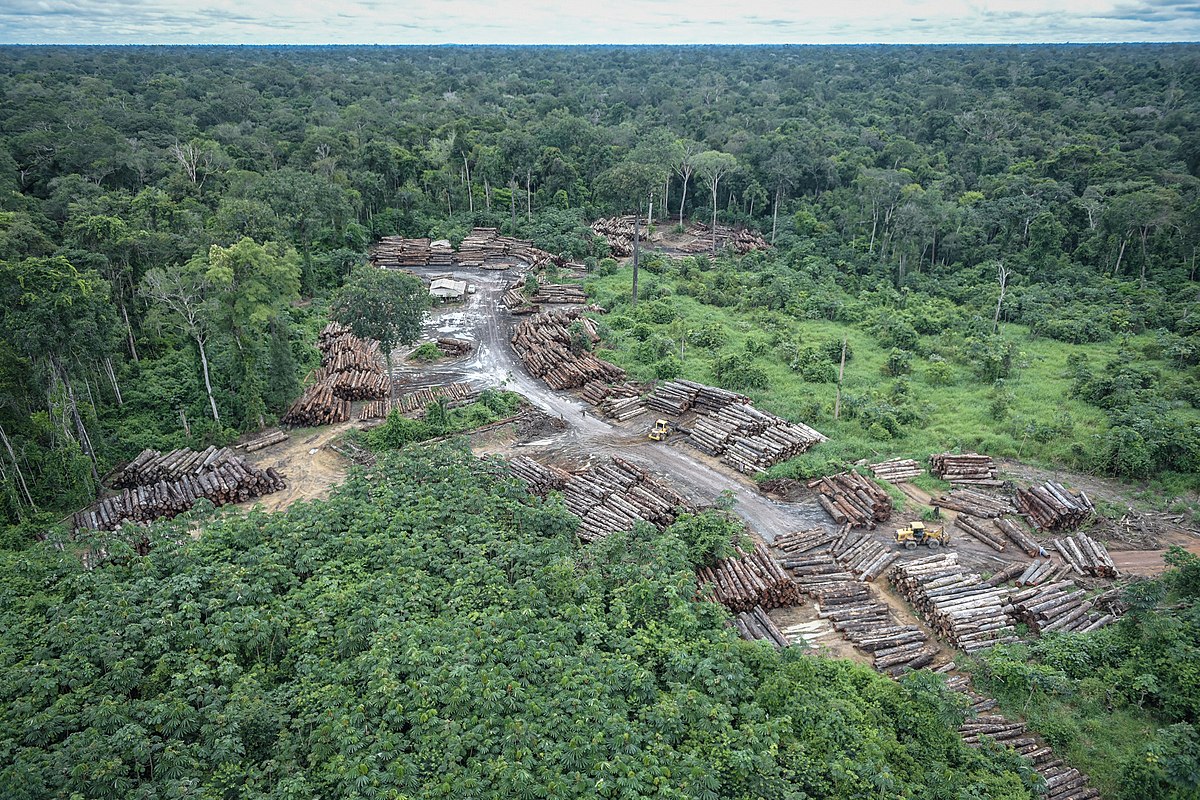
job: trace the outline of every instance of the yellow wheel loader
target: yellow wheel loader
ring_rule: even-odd
[[[926,527],[922,521],[914,521],[905,527],[895,531],[895,543],[903,545],[906,549],[913,550],[922,545],[935,549],[950,544],[950,536],[942,527]]]

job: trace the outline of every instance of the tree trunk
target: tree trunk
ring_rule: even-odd
[[[848,338],[844,337],[841,351],[841,355],[835,399],[834,417],[835,421],[839,419],[840,413],[840,399],[844,372],[844,368],[848,344]]]
[[[112,363],[111,357],[106,357],[105,362],[106,370],[111,382],[115,394],[115,398],[119,407],[123,405],[123,400]]]
[[[781,193],[781,187],[777,187],[774,199],[772,225],[771,244],[774,245],[776,240],[778,211]]]
[[[1128,243],[1128,237],[1122,240],[1113,274],[1114,277],[1120,275],[1120,268],[1124,253]]]
[[[485,176],[484,180],[485,196],[485,209],[490,212],[490,185],[487,177]]]
[[[6,434],[2,426],[0,426],[0,437],[6,449],[14,467],[18,484],[30,508],[37,512],[37,509],[29,491],[9,439]]]
[[[134,337],[132,329],[126,309],[122,302],[120,309],[125,322],[127,334],[128,343],[132,359],[136,364],[139,360]]]
[[[218,422],[220,421],[218,410],[215,401],[211,384],[209,366],[203,339],[202,336],[196,335],[194,338],[198,345],[202,363],[202,369],[206,390],[214,420]]]
[[[684,206],[686,201],[686,197],[688,180],[688,176],[684,174],[683,181],[682,192],[680,202],[679,223],[682,227],[684,220]]]
[[[633,260],[632,295],[632,304],[636,305],[638,297],[639,250],[640,248],[640,202],[637,211],[635,214],[634,225]]]
[[[716,251],[716,243],[717,237],[716,233],[717,215],[718,180],[714,179],[712,189],[712,227],[711,231],[712,241],[712,252],[715,257]]]
[[[466,155],[463,154],[464,167],[466,179],[466,184],[468,193],[469,207],[469,212],[473,214],[473,191],[470,170]]]
[[[527,180],[526,184],[527,200],[527,222],[531,222],[531,170],[527,170]]]
[[[516,233],[516,219],[515,194],[518,188],[518,185],[515,178],[510,183],[510,199],[511,221],[511,229],[510,234],[515,235]]]
[[[1007,278],[1009,277],[1009,272],[1001,261],[998,268],[998,276],[1000,291],[994,316],[993,325],[993,333],[995,334],[998,330],[998,323],[1001,311],[1002,304],[1006,293]]]

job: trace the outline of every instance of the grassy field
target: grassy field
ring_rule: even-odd
[[[909,374],[890,377],[883,372],[891,351],[864,325],[794,318],[784,312],[713,306],[678,292],[680,277],[642,273],[643,297],[660,297],[631,307],[628,296],[632,270],[625,268],[587,281],[589,293],[612,311],[601,318],[605,336],[603,356],[627,369],[632,379],[653,380],[669,338],[670,361],[678,357],[683,339],[681,377],[718,384],[713,360],[723,354],[755,353],[751,364],[765,373],[767,388],[744,390],[759,406],[782,416],[810,424],[830,437],[830,441],[795,461],[775,467],[773,475],[801,475],[820,471],[828,463],[907,456],[923,460],[932,452],[972,450],[1042,465],[1089,471],[1094,439],[1108,429],[1105,412],[1069,395],[1074,376],[1067,359],[1081,356],[1096,369],[1116,358],[1122,347],[1136,352],[1153,340],[1149,334],[1094,344],[1071,344],[1030,336],[1025,326],[1002,324],[1001,333],[1016,346],[1013,374],[999,385],[981,379],[964,354],[961,338],[950,333],[920,336]],[[845,365],[841,417],[834,421],[836,383],[808,381],[788,365],[789,352],[811,345],[836,348],[844,336],[853,355]],[[719,328],[725,341],[713,349],[693,345],[695,331]],[[876,423],[882,410],[899,409],[909,420],[889,430]],[[678,317],[665,322],[661,307],[668,306]]]

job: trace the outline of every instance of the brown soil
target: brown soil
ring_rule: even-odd
[[[355,422],[349,421],[336,426],[292,430],[289,439],[248,455],[247,459],[260,467],[273,467],[285,476],[287,486],[284,490],[237,505],[247,508],[260,505],[267,511],[283,510],[298,501],[324,498],[345,479],[350,465],[349,461],[329,447],[339,437],[356,426]]]

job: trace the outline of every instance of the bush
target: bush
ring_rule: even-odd
[[[739,390],[764,389],[768,388],[769,382],[765,371],[744,354],[736,353],[728,353],[718,356],[712,363],[712,371],[718,385],[728,389]]]
[[[683,373],[683,363],[677,356],[671,356],[658,362],[654,368],[656,378],[663,380],[669,380],[680,377]]]
[[[414,350],[410,356],[412,360],[424,362],[432,362],[441,358],[444,355],[434,342],[426,342]]]
[[[688,341],[695,346],[711,350],[720,349],[728,340],[728,334],[724,327],[718,323],[708,323],[688,333]]]
[[[926,383],[932,386],[948,386],[954,384],[954,371],[952,366],[944,360],[939,359],[931,362],[926,368],[924,376]]]
[[[891,350],[885,363],[881,369],[882,374],[886,376],[896,376],[909,374],[912,370],[912,354],[907,351],[895,348]]]

